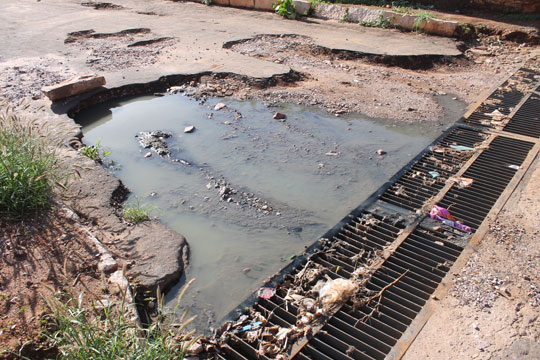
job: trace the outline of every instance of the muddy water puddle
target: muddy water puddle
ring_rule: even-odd
[[[197,278],[195,283],[183,305],[189,305],[199,316],[199,328],[213,326],[259,286],[267,278],[286,265],[292,255],[298,254],[359,204],[443,131],[442,127],[426,125],[397,125],[393,123],[366,119],[358,115],[338,117],[315,109],[286,104],[270,109],[258,102],[211,99],[203,103],[179,94],[160,97],[144,97],[100,105],[80,113],[76,120],[83,126],[84,141],[88,146],[99,142],[104,149],[112,152],[105,161],[130,190],[139,201],[154,208],[152,214],[187,238],[190,246],[190,261],[184,279]],[[170,133],[171,137],[163,139],[171,155],[161,157],[155,152],[141,147],[136,136],[140,132],[157,130]],[[284,121],[273,120],[275,110],[288,115]],[[178,293],[175,287],[166,298],[172,303]],[[195,126],[193,133],[183,133],[186,126]],[[227,106],[215,111],[218,102]],[[379,155],[377,149],[383,149],[387,154]]]

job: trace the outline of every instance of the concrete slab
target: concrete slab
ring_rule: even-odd
[[[342,49],[380,55],[460,55],[453,39],[434,38],[416,34],[408,34],[381,29],[362,28],[355,24],[343,24],[332,21],[303,22],[286,20],[273,13],[261,12],[205,5],[189,2],[175,2],[160,0],[150,2],[141,0],[114,0],[115,4],[125,6],[124,10],[98,10],[81,6],[79,1],[52,0],[37,3],[33,0],[4,0],[0,17],[0,40],[4,46],[0,51],[0,64],[9,60],[50,56],[63,58],[64,64],[77,73],[87,73],[96,71],[88,63],[89,54],[63,43],[69,32],[92,29],[100,33],[111,33],[133,28],[150,28],[152,37],[171,37],[175,40],[157,55],[154,64],[100,71],[107,79],[109,88],[131,83],[154,80],[163,75],[183,73],[190,74],[206,71],[229,72],[260,78],[288,72],[289,68],[283,65],[265,61],[232,52],[222,47],[225,42],[240,39],[249,38],[257,34],[298,34],[312,37],[316,43],[329,48]],[[148,16],[150,12],[161,16]]]

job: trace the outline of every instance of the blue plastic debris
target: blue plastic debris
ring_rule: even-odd
[[[250,330],[254,330],[258,328],[263,323],[260,321],[258,321],[252,324],[245,325],[241,330],[242,332]]]
[[[474,148],[461,145],[450,145],[451,148],[455,150],[462,151],[473,151],[476,149]]]
[[[440,176],[440,174],[436,171],[430,171],[429,174],[433,177],[431,178],[436,178]]]

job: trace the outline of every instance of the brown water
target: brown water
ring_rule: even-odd
[[[83,126],[84,142],[89,145],[99,141],[106,150],[113,151],[107,159],[115,164],[111,169],[141,202],[155,207],[153,214],[159,216],[162,222],[187,237],[190,247],[190,262],[184,279],[197,279],[185,302],[199,315],[200,329],[220,323],[222,318],[268,278],[286,264],[291,255],[298,254],[359,204],[443,131],[443,127],[418,125],[402,125],[366,119],[358,115],[339,117],[314,109],[285,104],[280,109],[269,109],[258,102],[209,99],[205,105],[183,95],[170,95],[163,97],[146,97],[100,105],[81,113],[76,120]],[[173,158],[186,160],[190,166],[154,155],[148,159],[143,156],[149,151],[141,149],[135,136],[140,131],[168,130],[174,135],[167,141]],[[274,211],[267,213],[260,208],[239,205],[221,200],[217,189],[207,187],[211,177],[224,179],[235,188],[258,197]],[[287,114],[285,122],[273,121],[272,114],[278,110]],[[220,101],[227,103],[227,108],[214,112],[214,105]],[[184,126],[196,126],[195,133],[184,134]],[[168,300],[175,299],[178,286],[167,295]],[[381,148],[388,153],[381,157],[375,152]],[[236,120],[237,111],[244,116]]]

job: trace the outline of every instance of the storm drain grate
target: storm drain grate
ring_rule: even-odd
[[[367,266],[371,260],[382,250],[396,239],[403,227],[404,219],[398,215],[385,216],[365,212],[351,218],[332,239],[327,239],[323,248],[305,259],[301,265],[297,266],[276,285],[276,294],[268,299],[259,298],[250,309],[249,314],[244,315],[240,328],[245,324],[252,324],[262,317],[266,320],[265,328],[291,328],[295,326],[302,316],[299,307],[298,298],[318,297],[311,291],[319,280],[344,278],[350,280],[354,271],[360,267]],[[266,359],[264,351],[260,351],[263,344],[260,339],[251,337],[248,331],[232,331],[227,346],[222,347],[229,359]],[[378,336],[385,338],[387,342],[392,343],[393,335],[398,335],[393,326],[386,323],[394,324],[394,320],[381,316],[376,325],[364,325],[377,332]],[[373,335],[359,330],[357,341],[366,343],[368,347]],[[332,319],[331,324],[342,320]],[[385,350],[389,351],[390,347],[384,345]],[[377,281],[372,286],[376,288]],[[376,347],[381,345],[377,342]]]
[[[505,116],[509,115],[531,89],[532,85],[537,81],[536,77],[539,75],[536,71],[529,69],[521,68],[505,82],[499,87],[471,114],[463,122],[478,126],[491,128],[495,126],[493,122],[493,114],[498,112]]]
[[[381,199],[394,205],[413,211],[420,209],[428,199],[437,194],[443,187],[448,178],[457,173],[463,164],[472,156],[472,152],[468,151],[460,151],[452,149],[450,145],[459,145],[473,148],[485,140],[486,134],[477,131],[461,128],[456,128],[436,145],[431,147],[429,152],[428,152],[399,178],[391,187],[382,194]]]
[[[362,359],[367,360],[384,359],[433,293],[462,251],[462,247],[447,241],[448,234],[431,231],[426,229],[416,228],[373,275],[367,285],[368,289],[376,293],[386,288],[382,296],[363,305],[349,301],[334,315],[316,336],[312,338],[295,359]]]
[[[503,131],[539,138],[540,136],[540,95],[532,94],[514,115]]]
[[[471,186],[461,189],[455,185],[451,188],[438,205],[448,209],[451,214],[476,231],[525,159],[535,143],[503,137],[497,137],[466,171],[463,176],[474,180]]]

